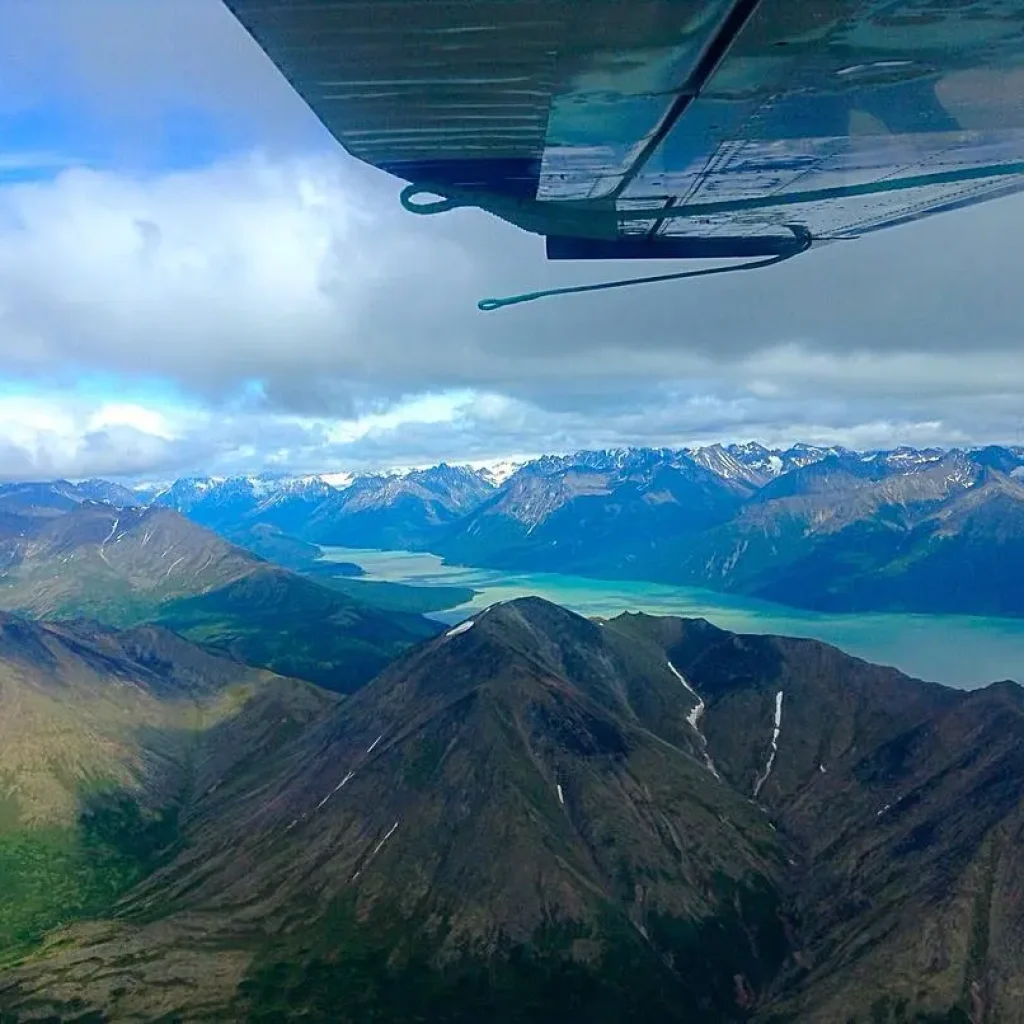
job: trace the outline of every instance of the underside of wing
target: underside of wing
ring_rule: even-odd
[[[412,183],[404,199],[415,210],[417,189],[449,200],[422,199],[422,212],[472,204],[547,238],[551,258],[620,258],[771,255],[802,244],[852,238],[884,227],[1017,191],[1024,186],[1024,0],[536,0],[226,0],[227,4],[340,143],[356,157]]]

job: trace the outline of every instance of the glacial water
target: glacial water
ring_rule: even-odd
[[[895,666],[910,675],[968,689],[1007,678],[1024,683],[1024,620],[966,616],[906,614],[823,614],[693,587],[674,586],[634,581],[606,581],[553,573],[516,573],[444,564],[438,556],[423,553],[337,548],[326,548],[324,554],[330,560],[355,562],[364,568],[369,578],[419,585],[460,585],[474,588],[478,595],[470,602],[435,615],[444,622],[455,622],[494,602],[527,595],[537,595],[589,616],[612,616],[627,610],[705,618],[720,627],[738,632],[779,634],[820,639],[873,662]]]

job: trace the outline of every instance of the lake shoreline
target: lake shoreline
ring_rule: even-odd
[[[975,688],[1006,679],[1024,680],[1024,619],[918,613],[821,613],[698,588],[624,580],[603,580],[552,573],[507,572],[445,563],[441,557],[427,553],[324,547],[324,560],[354,562],[366,571],[365,579],[405,583],[412,586],[460,586],[475,592],[471,600],[431,612],[431,618],[444,623],[453,623],[496,601],[533,593],[588,616],[611,616],[627,611],[705,619],[734,632],[786,635],[821,640],[870,661],[893,666],[910,675],[961,688]]]

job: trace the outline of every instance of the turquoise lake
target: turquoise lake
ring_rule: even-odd
[[[478,592],[474,600],[433,617],[453,623],[496,601],[527,595],[540,596],[586,615],[612,616],[628,610],[706,618],[720,627],[738,632],[767,633],[816,638],[876,663],[891,665],[917,677],[969,689],[1007,678],[1024,683],[1024,620],[981,617],[902,614],[822,614],[696,588],[631,581],[605,581],[552,573],[514,573],[444,564],[438,556],[422,553],[336,548],[325,548],[324,557],[332,561],[353,561],[364,568],[369,578],[419,585],[457,585],[471,587]]]

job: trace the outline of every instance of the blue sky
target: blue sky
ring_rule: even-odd
[[[862,447],[1023,441],[1024,362],[1019,356],[1024,307],[1017,240],[1024,204],[1018,197],[881,234],[756,275],[547,303],[483,317],[475,311],[476,298],[592,278],[593,270],[546,265],[539,241],[469,210],[431,219],[408,217],[397,205],[399,184],[345,156],[218,0],[6,0],[0,66],[0,474],[7,478],[104,475],[161,479],[187,472],[318,471],[514,456],[580,447],[742,440],[839,442]]]

